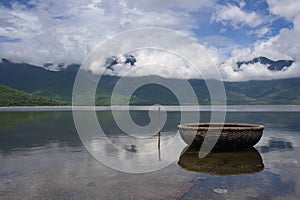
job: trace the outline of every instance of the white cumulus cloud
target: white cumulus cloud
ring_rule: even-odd
[[[272,13],[280,16],[284,16],[286,18],[290,20],[292,20],[296,17],[299,16],[300,10],[300,4],[299,0],[267,0],[269,7],[270,12],[272,12]]]
[[[149,3],[148,1],[139,1],[139,2],[119,0],[87,0],[83,1],[75,0],[63,0],[59,1],[53,0],[30,0],[28,3],[30,7],[14,2],[11,8],[0,6],[0,36],[5,37],[16,42],[0,42],[0,56],[17,61],[23,62],[27,62],[41,66],[44,62],[65,63],[73,62],[80,63],[87,54],[99,43],[109,36],[130,29],[148,26],[164,27],[177,29],[179,28],[187,33],[191,33],[190,29],[196,28],[196,22],[188,12],[194,7],[187,3],[185,7],[187,12],[175,12],[174,9],[169,8],[172,4],[167,1],[163,4],[163,11],[155,9],[160,6],[159,2],[153,2],[152,10],[145,11]],[[182,5],[184,4],[180,1],[173,5]],[[205,7],[199,5],[198,9]],[[194,4],[194,1],[189,2]]]
[[[234,5],[228,4],[229,5],[222,6],[218,6],[213,16],[212,17],[212,21],[221,22],[225,27],[229,24],[235,28],[238,28],[246,25],[252,27],[256,27],[262,24],[263,22],[262,17],[253,11],[249,12],[243,10],[239,7]]]
[[[11,8],[0,6],[0,40],[0,56],[16,61],[25,62],[41,66],[45,63],[81,63],[87,54],[99,43],[117,33],[135,28],[148,27],[161,27],[175,29],[194,37],[195,41],[200,42],[210,55],[213,62],[218,66],[223,77],[228,81],[240,80],[286,78],[291,77],[300,77],[300,54],[300,42],[299,38],[300,32],[300,4],[298,0],[266,0],[269,6],[268,16],[253,10],[247,10],[245,1],[240,1],[235,5],[231,4],[219,5],[215,1],[207,0],[164,0],[71,0],[29,0],[27,6],[16,2],[12,4]],[[251,45],[242,47],[234,40],[216,32],[203,36],[197,36],[196,30],[201,29],[202,20],[198,13],[207,13],[208,23],[210,18],[212,23],[222,24],[225,31],[229,26],[235,29],[245,28],[250,34],[260,38]],[[143,62],[150,65],[154,58],[171,64],[177,71],[181,71],[185,78],[196,78],[192,70],[179,60],[158,52],[136,52],[137,61],[136,66],[141,66]],[[260,56],[264,56],[273,60],[290,59],[296,62],[285,71],[273,72],[266,67],[258,64],[244,66],[242,71],[235,71],[237,61],[247,61]],[[285,19],[294,25],[289,28],[282,28],[277,35],[272,36],[272,17]],[[201,64],[202,72],[208,75],[211,73],[203,60]],[[158,72],[172,78],[172,73],[162,68],[157,68]],[[121,75],[126,73],[126,67],[117,66],[116,72]],[[153,70],[143,71],[137,70],[135,74],[151,74]],[[173,48],[180,48],[180,44],[175,43]],[[96,71],[99,65],[92,66]],[[183,44],[182,48],[186,48]]]
[[[220,68],[226,80],[235,81],[258,79],[274,79],[283,78],[300,77],[300,42],[299,38],[300,32],[300,13],[299,11],[300,5],[299,1],[295,0],[282,1],[276,0],[268,0],[270,11],[274,14],[285,18],[294,24],[292,28],[282,28],[278,34],[266,40],[260,40],[254,43],[252,47],[244,48],[238,48],[232,51],[231,57],[225,61]],[[260,56],[264,56],[274,60],[286,59],[295,61],[291,67],[283,71],[276,71],[276,72],[268,70],[266,65],[262,65],[256,64],[244,66],[243,71],[235,71],[237,62],[242,61],[248,61]],[[267,29],[262,31],[266,33]]]

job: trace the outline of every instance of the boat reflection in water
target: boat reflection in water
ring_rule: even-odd
[[[253,147],[252,148],[235,151],[217,152],[210,152],[206,157],[202,158],[198,157],[199,152],[199,148],[191,147],[186,147],[182,152],[178,162],[178,165],[184,169],[189,171],[209,173],[215,175],[225,175],[246,174],[250,174],[258,172],[263,170],[264,166],[262,158],[259,152]]]

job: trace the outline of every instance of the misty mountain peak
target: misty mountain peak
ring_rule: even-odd
[[[269,70],[272,71],[279,71],[284,70],[285,67],[290,67],[294,62],[294,60],[280,60],[274,61],[266,57],[262,56],[255,58],[249,61],[240,61],[236,63],[238,70],[242,70],[241,67],[243,65],[255,64],[260,63],[258,64],[266,65]]]
[[[127,55],[117,56],[119,57],[115,56],[112,56],[107,58],[105,62],[105,68],[109,69],[113,71],[114,71],[114,70],[113,66],[119,64],[125,64],[123,65],[130,63],[131,67],[132,66],[137,62],[136,58],[133,55],[129,54],[125,54]]]

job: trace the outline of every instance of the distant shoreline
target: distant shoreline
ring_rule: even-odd
[[[133,110],[142,111],[157,110],[158,107],[161,107],[161,110],[172,111],[211,111],[212,109],[215,111],[223,111],[226,109],[227,112],[300,112],[300,105],[229,105],[225,107],[220,105],[214,106],[203,106],[205,105],[197,106],[160,106],[157,105],[153,106],[94,106],[75,106],[77,107],[69,106],[22,106],[4,107],[0,107],[0,112],[34,112],[57,111],[73,111],[71,110],[78,111],[108,111],[113,110],[120,111]]]

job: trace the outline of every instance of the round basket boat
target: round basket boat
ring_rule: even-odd
[[[216,141],[214,148],[214,150],[227,150],[240,149],[252,147],[261,139],[264,127],[263,125],[251,124],[229,123],[195,123],[191,124],[183,124],[178,126],[179,131],[182,138],[188,145],[194,146],[201,147],[205,138],[209,138],[205,141]]]

